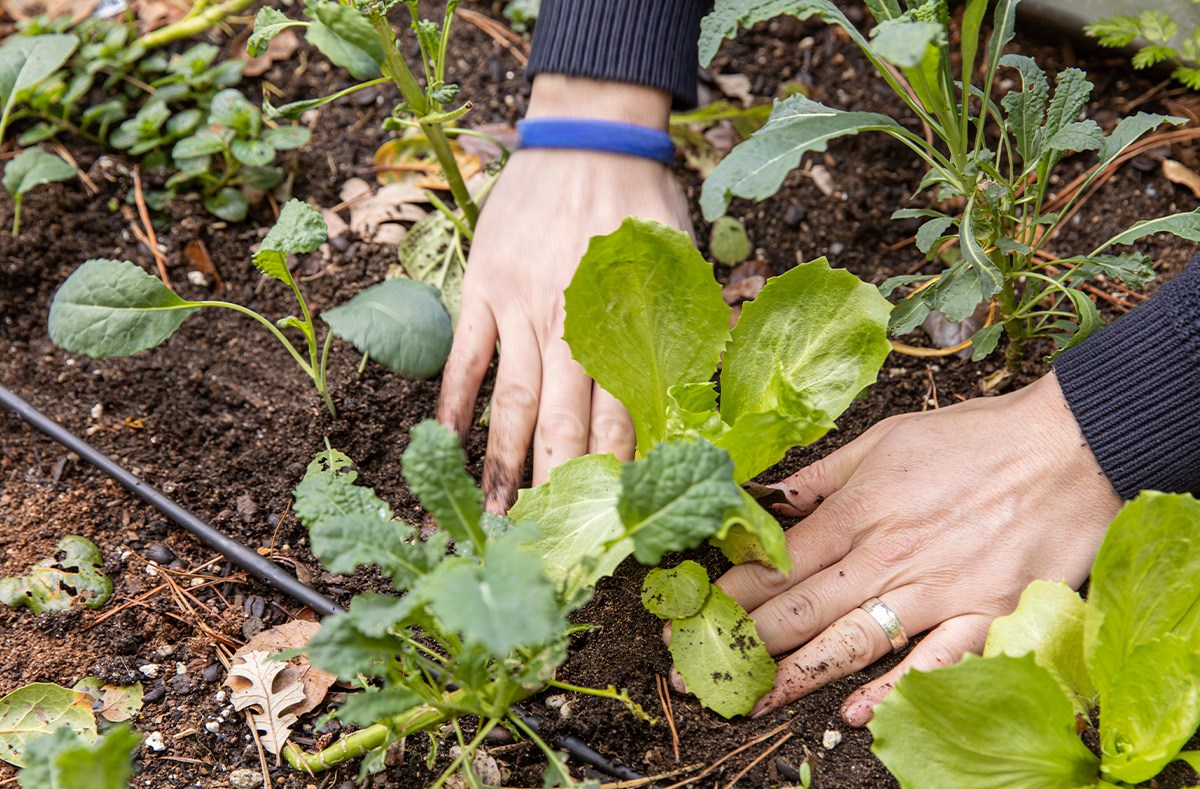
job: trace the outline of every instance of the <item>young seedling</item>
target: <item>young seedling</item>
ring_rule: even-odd
[[[290,743],[283,752],[291,766],[310,773],[327,769],[344,760],[365,755],[366,772],[381,770],[387,745],[416,732],[449,728],[462,751],[431,786],[437,788],[461,770],[469,785],[478,785],[473,756],[489,732],[501,723],[533,741],[547,757],[546,786],[575,786],[563,761],[510,707],[546,687],[586,693],[619,701],[640,717],[646,716],[622,691],[579,688],[554,680],[555,671],[565,660],[571,626],[566,615],[586,601],[588,596],[568,593],[547,576],[542,559],[526,545],[537,527],[484,513],[482,494],[464,470],[465,457],[453,432],[431,420],[415,426],[403,458],[403,473],[411,489],[443,529],[424,541],[415,527],[396,519],[390,507],[370,489],[356,484],[349,457],[331,448],[318,455],[295,492],[294,512],[309,529],[313,550],[332,572],[347,573],[365,565],[376,565],[404,597],[367,593],[355,596],[347,613],[326,618],[304,651],[313,664],[366,689],[351,696],[336,714],[343,721],[364,727],[318,753],[306,754]],[[470,715],[478,721],[473,737],[465,736],[459,720]]]
[[[448,355],[452,333],[450,320],[433,287],[412,280],[392,279],[368,288],[346,303],[322,313],[321,318],[330,328],[322,343],[308,306],[287,264],[287,255],[313,252],[326,240],[326,223],[318,211],[297,199],[285,204],[277,224],[268,232],[252,261],[262,273],[291,287],[301,316],[289,316],[274,322],[247,307],[225,301],[187,301],[130,261],[91,259],[76,270],[56,293],[49,316],[50,339],[62,349],[98,358],[124,356],[155,347],[168,339],[190,315],[206,307],[226,308],[250,317],[267,329],[283,346],[313,382],[332,416],[337,412],[328,390],[327,372],[332,336],[336,334],[391,370],[410,377],[428,377],[438,372]],[[289,328],[302,335],[304,354],[283,332]]]
[[[1035,581],[1025,591],[1015,612],[992,623],[982,658],[969,656],[953,667],[906,674],[877,709],[870,725],[876,753],[905,786],[1021,786],[1124,787],[1145,784],[1176,759],[1200,768],[1200,751],[1183,750],[1200,725],[1200,595],[1194,580],[1200,569],[1200,543],[1193,539],[1200,524],[1200,503],[1190,496],[1145,492],[1123,509],[1109,527],[1093,567],[1087,602],[1065,584]],[[1098,755],[1077,732],[1098,727],[1092,711],[1099,703]]]
[[[1196,67],[1200,59],[1200,24],[1180,36],[1179,24],[1171,14],[1158,8],[1145,8],[1139,15],[1119,14],[1106,17],[1086,26],[1085,31],[1103,46],[1121,49],[1127,48],[1138,38],[1148,43],[1131,58],[1134,69],[1146,69],[1165,63],[1171,67],[1171,78],[1194,91],[1200,90],[1200,68]],[[1191,0],[1195,5],[1199,0]]]
[[[943,0],[866,0],[877,25],[868,38],[829,0],[763,3],[756,0],[717,0],[714,10],[704,21],[700,47],[702,62],[711,62],[722,39],[734,37],[739,29],[784,13],[800,18],[816,16],[843,29],[894,92],[932,133],[932,143],[882,113],[839,111],[798,95],[776,102],[767,124],[723,159],[704,183],[700,205],[710,222],[724,214],[732,195],[762,199],[775,193],[806,152],[824,150],[829,139],[870,131],[882,131],[909,147],[929,168],[920,189],[933,191],[936,201],[965,200],[961,215],[934,208],[900,209],[894,219],[925,218],[916,236],[917,248],[929,258],[939,257],[947,267],[939,274],[893,277],[881,286],[885,296],[902,285],[918,285],[892,313],[890,330],[897,336],[911,331],[936,309],[952,321],[963,321],[987,304],[989,319],[971,338],[977,361],[993,352],[1002,333],[1007,334],[1009,366],[1018,366],[1031,339],[1050,336],[1061,350],[1078,342],[1101,326],[1100,314],[1080,286],[1101,274],[1138,287],[1154,278],[1148,257],[1137,252],[1109,253],[1111,247],[1127,245],[1152,232],[1167,232],[1200,241],[1200,213],[1183,213],[1137,224],[1087,253],[1056,259],[1044,250],[1089,188],[1135,140],[1165,123],[1182,124],[1183,118],[1141,113],[1124,119],[1106,136],[1093,120],[1079,120],[1093,88],[1082,71],[1071,67],[1058,73],[1052,98],[1047,77],[1030,57],[1002,54],[1013,35],[1017,0],[1000,0],[995,6],[991,41],[982,56],[983,84],[973,86],[987,0],[968,0],[962,18],[959,77],[952,71],[948,7]],[[1072,195],[1051,209],[1048,193],[1052,173],[1065,156],[1076,152],[1096,152],[1099,160]],[[1013,69],[1022,84],[993,103],[989,94],[998,69]]]
[[[546,485],[522,492],[509,514],[518,521],[534,520],[543,527],[534,546],[560,584],[586,590],[631,554],[644,564],[657,564],[666,552],[694,548],[707,539],[736,563],[758,561],[785,572],[791,565],[781,525],[741,485],[780,460],[790,447],[812,443],[833,427],[833,420],[872,382],[891,348],[885,336],[889,306],[873,287],[819,259],[770,280],[755,300],[746,304],[735,328],[709,264],[696,251],[688,235],[652,221],[630,218],[614,234],[593,238],[567,291],[565,336],[574,357],[598,384],[619,399],[633,417],[639,461],[623,465],[610,455],[580,457],[553,470]],[[671,649],[689,664],[688,690],[724,716],[747,713],[769,684],[774,672],[743,611],[705,580],[690,613],[658,609],[657,614],[702,623]],[[736,643],[713,635],[719,630],[747,635]],[[719,410],[714,374],[721,362]]]
[[[67,33],[28,39],[18,37],[9,39],[0,49],[0,142],[4,141],[4,133],[13,115],[14,109],[24,94],[56,71],[66,60],[78,45],[80,39]]]
[[[13,237],[19,237],[21,222],[22,199],[25,193],[37,186],[48,183],[67,180],[75,176],[76,172],[74,168],[56,154],[47,153],[39,148],[31,148],[23,151],[7,163],[4,170],[3,186],[13,199],[14,209],[12,232]]]

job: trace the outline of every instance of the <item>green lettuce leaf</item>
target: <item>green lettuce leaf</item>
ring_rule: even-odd
[[[784,532],[775,517],[761,507],[747,491],[740,489],[740,504],[726,513],[722,529],[708,541],[720,550],[732,563],[739,564],[756,561],[787,574],[792,565]]]
[[[693,561],[687,560],[670,569],[656,568],[649,572],[643,582],[641,596],[644,607],[658,618],[666,620],[686,618],[698,614],[709,596],[710,584],[707,573],[702,566]]]

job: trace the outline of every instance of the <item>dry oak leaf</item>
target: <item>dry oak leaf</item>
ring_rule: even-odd
[[[1196,197],[1200,199],[1200,175],[1179,162],[1171,159],[1164,159],[1161,164],[1163,175],[1171,182],[1188,187]]]
[[[245,52],[238,56],[245,61],[246,65],[243,69],[243,76],[250,77],[257,77],[265,74],[275,62],[287,60],[293,56],[299,45],[299,39],[293,30],[287,29],[275,36],[271,39],[265,52],[261,55],[254,57]]]
[[[278,757],[291,734],[290,728],[298,721],[298,716],[293,712],[286,711],[305,701],[303,685],[298,682],[278,681],[280,673],[287,669],[287,664],[270,660],[269,652],[254,651],[236,658],[226,682],[233,690],[231,698],[235,708],[240,711],[257,707],[257,712],[252,710],[250,716],[255,729],[260,733],[263,746]],[[236,687],[229,682],[235,678],[245,679],[249,684]]]
[[[263,651],[273,654],[288,650],[302,649],[320,629],[319,622],[296,619],[260,632],[234,653],[234,659],[254,651]],[[286,662],[286,668],[280,675],[281,681],[290,683],[296,681],[302,682],[305,698],[304,704],[292,711],[298,716],[303,716],[315,709],[324,701],[329,689],[336,681],[336,676],[311,665],[305,656],[297,655]],[[244,680],[230,676],[226,683],[232,688],[245,687],[248,683]]]

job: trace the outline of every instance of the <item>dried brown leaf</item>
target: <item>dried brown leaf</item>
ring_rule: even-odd
[[[385,243],[385,240],[377,237],[380,229],[385,223],[398,221],[415,222],[425,217],[427,212],[417,205],[428,201],[424,190],[413,185],[402,183],[393,183],[381,187],[375,194],[354,200],[350,205],[350,230],[367,242]]]
[[[275,62],[291,58],[299,46],[299,39],[293,30],[288,28],[271,39],[265,52],[257,57],[250,57],[247,53],[243,52],[240,57],[247,62],[243,70],[243,75],[247,77],[258,77],[265,73]]]
[[[257,650],[273,654],[288,650],[302,649],[320,629],[318,622],[296,619],[284,624],[264,630],[252,638],[234,654],[235,660]],[[329,689],[336,681],[336,676],[310,665],[305,655],[298,655],[288,660],[286,669],[280,676],[286,681],[301,681],[304,692],[304,703],[292,711],[299,717],[312,711],[323,702]],[[247,680],[235,677],[231,674],[226,684],[235,689],[249,685]]]
[[[725,96],[738,100],[744,107],[750,107],[753,101],[750,78],[744,74],[714,74],[713,78],[718,87]]]
[[[304,689],[300,682],[279,676],[288,668],[287,664],[270,660],[268,651],[253,651],[236,657],[226,682],[233,690],[231,698],[235,708],[240,711],[249,709],[252,722],[260,734],[263,746],[274,755],[279,755],[291,734],[291,727],[298,719],[297,713],[287,711],[305,701]],[[237,688],[229,681],[236,678],[244,679],[247,684],[238,683]]]
[[[18,21],[27,21],[43,14],[55,18],[70,15],[72,27],[92,15],[98,4],[98,0],[3,0],[0,5],[11,18]]]
[[[1196,197],[1200,199],[1200,175],[1179,162],[1171,159],[1163,159],[1162,164],[1162,173],[1171,182],[1188,187]]]

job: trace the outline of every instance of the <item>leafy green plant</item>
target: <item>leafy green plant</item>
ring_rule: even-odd
[[[50,308],[49,329],[52,342],[66,350],[98,358],[128,355],[155,347],[168,339],[190,315],[206,307],[226,308],[251,317],[267,329],[283,346],[314,383],[331,414],[337,417],[327,382],[328,357],[334,333],[388,368],[405,376],[428,377],[439,371],[448,354],[452,333],[449,317],[432,287],[412,280],[389,280],[366,289],[346,303],[320,314],[330,328],[322,344],[307,304],[287,264],[287,255],[313,252],[327,239],[326,222],[317,210],[297,199],[284,204],[278,223],[267,233],[252,261],[262,273],[291,287],[302,316],[287,316],[274,323],[249,308],[225,301],[187,301],[131,262],[100,259],[87,260],[59,289]],[[307,358],[284,333],[285,328],[299,331],[303,337]]]
[[[970,84],[981,48],[981,31],[987,0],[969,0],[964,11],[961,34],[961,72],[953,73],[946,0],[873,0],[866,3],[877,24],[869,39],[829,0],[719,0],[704,22],[700,46],[702,62],[711,61],[722,39],[734,37],[738,29],[785,13],[803,19],[814,15],[843,29],[889,86],[931,132],[933,143],[884,114],[835,110],[798,94],[777,102],[767,123],[726,157],[704,183],[700,204],[707,219],[721,217],[733,195],[760,200],[774,194],[806,152],[824,150],[829,140],[866,131],[882,131],[907,146],[929,167],[920,190],[932,190],[936,200],[960,199],[966,202],[960,216],[935,208],[900,209],[893,218],[924,218],[915,241],[929,260],[938,257],[947,267],[938,274],[894,277],[881,286],[886,296],[900,286],[917,286],[893,311],[890,329],[896,336],[910,332],[936,309],[952,321],[966,320],[982,305],[989,305],[990,319],[972,338],[975,360],[991,354],[1003,333],[1008,336],[1008,362],[1017,366],[1032,338],[1052,337],[1060,349],[1078,342],[1102,325],[1099,313],[1079,286],[1101,274],[1138,286],[1154,277],[1147,256],[1136,252],[1108,253],[1109,248],[1130,244],[1150,232],[1167,232],[1200,241],[1200,213],[1185,213],[1137,224],[1087,253],[1052,261],[1039,256],[1078,200],[1131,143],[1164,123],[1179,124],[1184,119],[1144,113],[1125,118],[1106,136],[1093,120],[1079,120],[1092,88],[1082,71],[1070,67],[1058,73],[1052,98],[1047,77],[1030,57],[1002,54],[1013,35],[1017,0],[996,3],[991,40],[982,55],[983,87]],[[1094,150],[1100,160],[1059,212],[1045,211],[1051,174],[1066,155]],[[1015,69],[1022,83],[995,103],[989,93],[996,73],[1001,67]]]
[[[358,485],[348,457],[332,448],[318,455],[295,492],[294,512],[309,529],[313,550],[332,572],[351,572],[363,565],[375,565],[405,595],[400,598],[373,593],[356,595],[347,613],[328,617],[304,650],[313,664],[356,684],[369,683],[363,692],[351,696],[335,714],[346,722],[364,726],[323,751],[307,755],[291,744],[283,752],[292,767],[307,771],[324,770],[345,759],[369,754],[364,766],[369,771],[381,768],[385,748],[400,737],[449,725],[462,750],[433,785],[438,788],[460,769],[474,786],[473,755],[490,730],[502,723],[536,743],[548,759],[546,786],[574,785],[563,761],[510,706],[548,686],[616,699],[645,717],[623,692],[574,687],[554,680],[555,669],[564,661],[571,631],[566,615],[587,600],[586,595],[566,593],[545,574],[542,560],[524,546],[538,527],[485,513],[482,494],[464,470],[465,457],[453,432],[431,420],[416,426],[403,456],[403,473],[412,490],[442,528],[424,541],[415,527],[396,519],[390,507],[368,488]],[[478,718],[474,736],[466,737],[459,722],[465,715]]]
[[[133,772],[133,757],[141,741],[140,737],[126,725],[118,725],[91,741],[86,740],[70,728],[60,728],[30,741],[25,751],[26,765],[19,775],[20,786],[24,789],[127,789]]]
[[[71,34],[46,35],[35,39],[12,38],[0,47],[0,142],[4,141],[4,133],[14,114],[14,109],[21,100],[23,95],[55,72],[66,60],[78,45],[78,38]]]
[[[36,186],[48,183],[67,180],[75,176],[75,169],[57,155],[49,153],[38,148],[31,148],[23,151],[7,163],[4,170],[3,186],[13,199],[14,209],[12,235],[16,238],[20,234],[22,198],[24,194]]]
[[[640,460],[624,466],[610,455],[574,459],[553,470],[546,485],[521,492],[510,516],[540,523],[541,535],[532,545],[555,579],[570,589],[587,589],[631,554],[644,564],[656,564],[666,552],[694,548],[708,538],[734,562],[758,561],[786,572],[791,563],[781,527],[738,483],[746,482],[782,458],[789,447],[812,443],[833,427],[833,421],[874,378],[890,348],[885,335],[889,306],[876,289],[818,259],[768,281],[758,297],[745,305],[736,327],[730,332],[730,311],[706,261],[695,250],[688,235],[652,221],[630,218],[612,235],[593,238],[567,291],[565,339],[588,374],[622,402],[633,418]],[[694,619],[688,637],[671,643],[680,664],[685,658],[694,674],[687,688],[724,716],[748,712],[774,671],[743,610],[710,584],[695,596],[702,604],[686,615],[659,608],[669,618]],[[699,583],[692,570],[652,576],[660,582]],[[735,642],[718,636],[718,629],[748,636]],[[719,410],[714,374],[721,362]]]
[[[96,723],[92,711],[92,698],[86,693],[47,683],[35,683],[21,687],[0,698],[0,759],[18,767],[25,767],[27,763],[27,752],[32,741],[41,736],[51,734],[60,729],[70,730],[86,743],[94,742],[97,737]]]
[[[219,60],[219,47],[200,42],[175,55],[156,49],[177,36],[137,36],[133,20],[86,20],[67,35],[68,19],[37,19],[6,46],[51,47],[62,56],[36,84],[27,85],[14,98],[11,120],[28,122],[18,141],[27,146],[67,132],[132,155],[149,168],[173,170],[164,191],[150,195],[158,203],[175,197],[179,189],[198,190],[208,211],[228,221],[244,220],[248,210],[247,192],[270,190],[282,182],[282,173],[273,163],[277,152],[303,146],[312,134],[306,127],[265,125],[261,112],[234,88],[242,78],[243,60]]]
[[[103,558],[98,548],[88,539],[75,535],[69,535],[58,541],[54,553],[39,560],[24,576],[0,578],[0,603],[15,608],[25,606],[35,613],[66,610],[74,603],[90,608],[99,608],[107,602],[112,592],[112,581],[102,572]]]
[[[1147,8],[1137,15],[1115,15],[1103,18],[1085,26],[1085,32],[1105,47],[1122,48],[1128,47],[1137,39],[1143,39],[1148,43],[1131,58],[1134,69],[1144,69],[1165,63],[1171,67],[1171,77],[1188,88],[1200,91],[1200,69],[1196,66],[1200,57],[1200,25],[1179,40],[1179,23],[1168,13],[1158,9]],[[1200,0],[1192,0],[1193,4],[1200,3]]]
[[[1145,492],[1124,507],[1110,526],[1094,565],[1087,603],[1064,584],[1036,581],[1026,589],[1014,614],[994,621],[982,659],[970,656],[952,667],[905,675],[877,709],[870,727],[875,739],[874,750],[905,787],[930,785],[1119,787],[1142,784],[1177,759],[1200,768],[1200,751],[1182,750],[1200,724],[1200,594],[1194,581],[1200,569],[1200,503],[1190,496]],[[1096,726],[1093,708],[1099,703],[1099,756],[1081,741],[1077,729]]]

